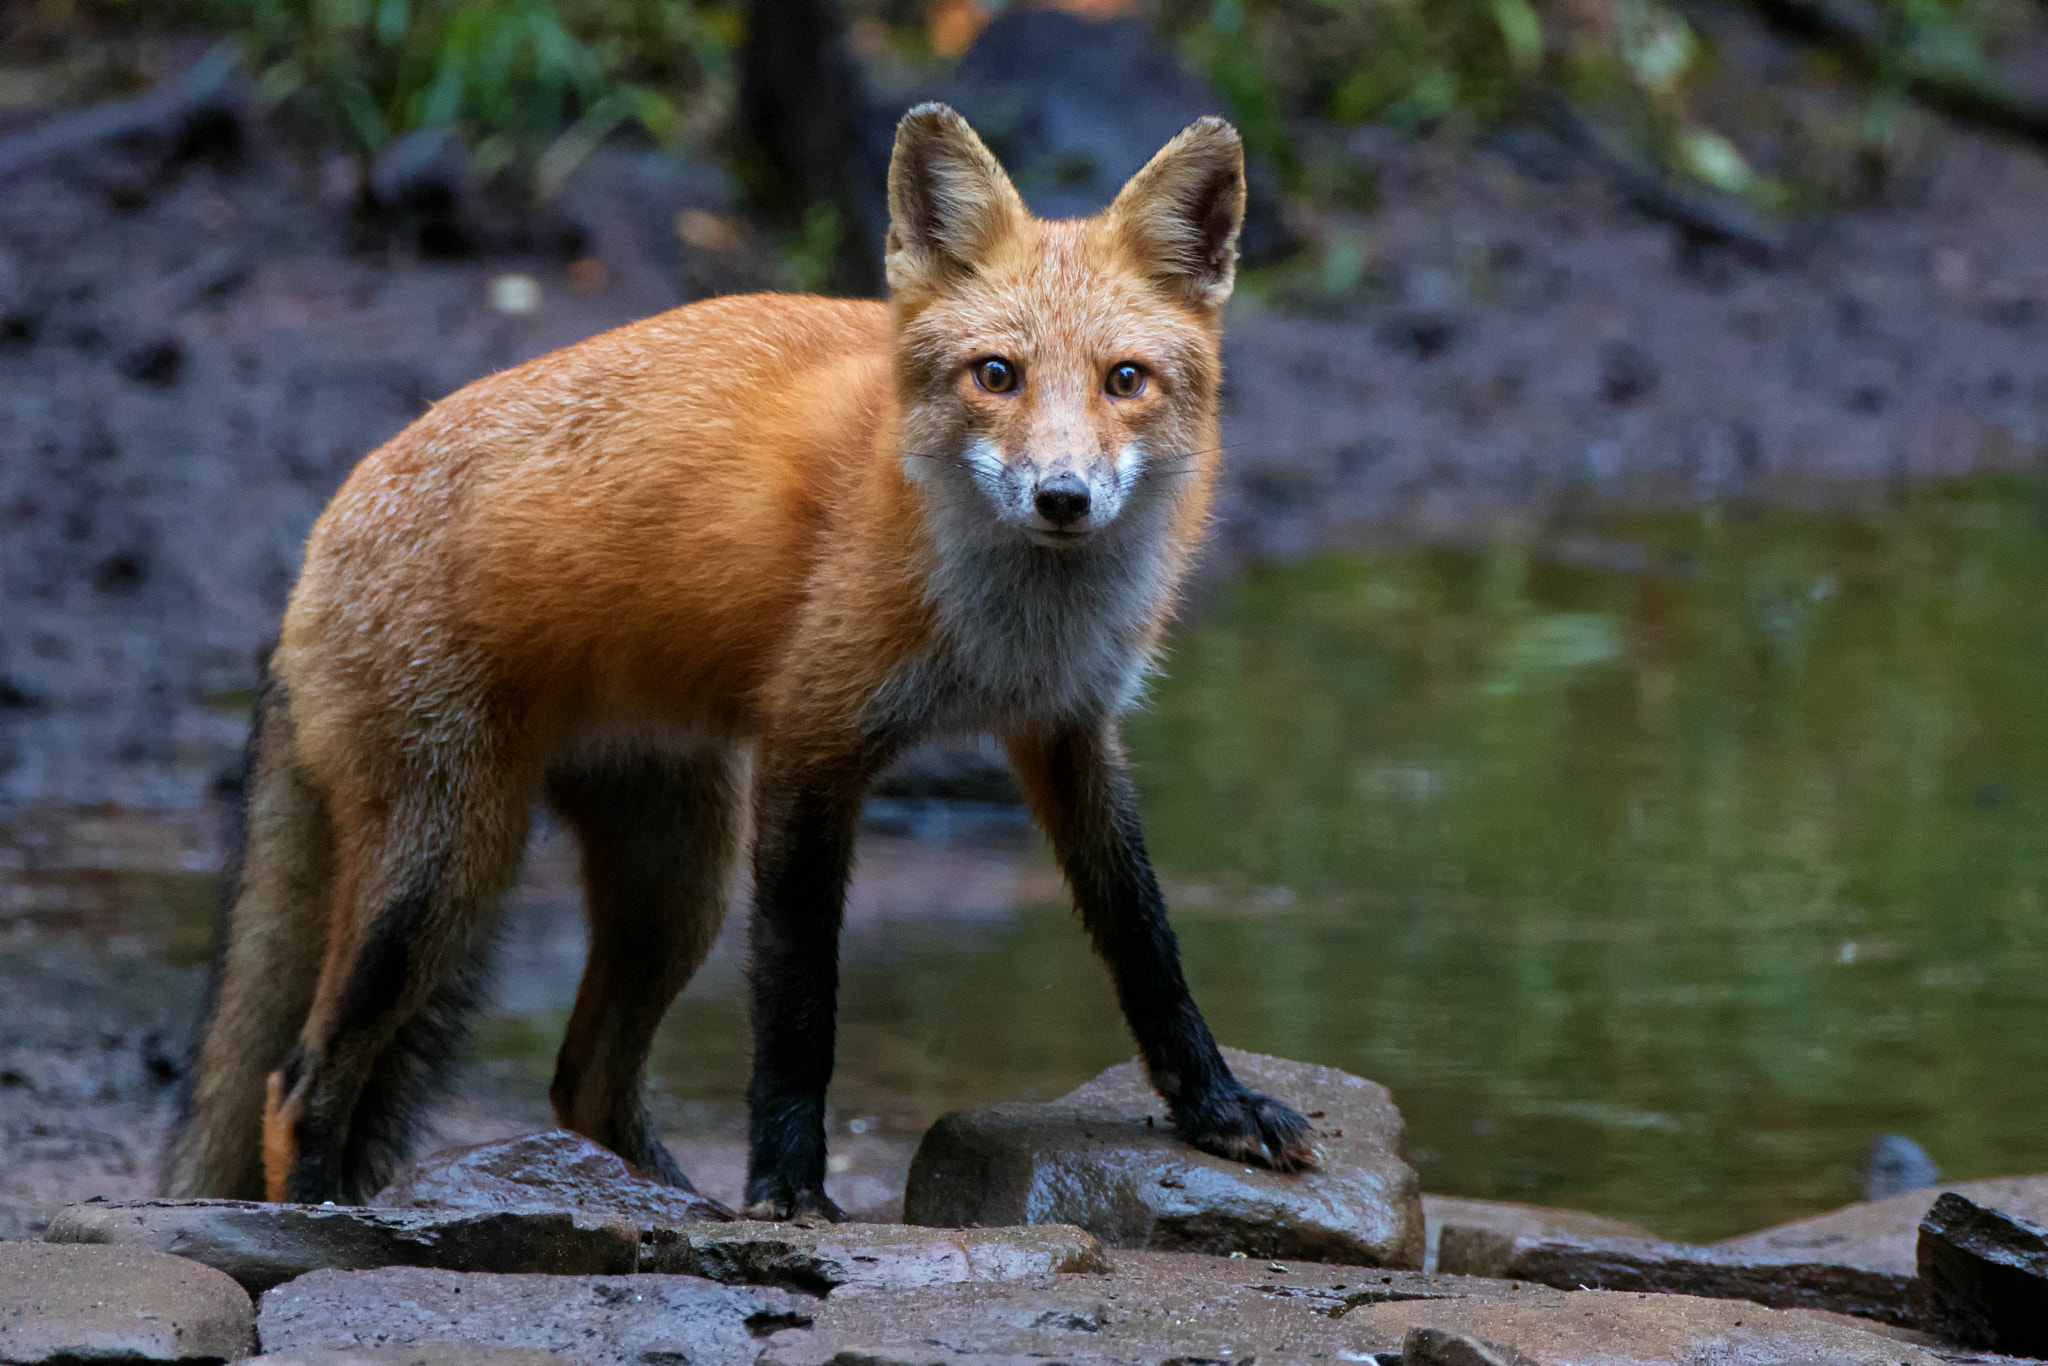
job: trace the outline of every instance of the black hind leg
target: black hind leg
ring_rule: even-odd
[[[747,760],[732,750],[709,749],[684,755],[649,754],[558,772],[547,781],[548,800],[578,835],[590,930],[589,956],[549,1093],[560,1123],[607,1146],[655,1178],[685,1189],[692,1187],[656,1134],[643,1102],[643,1070],[655,1031],[673,999],[701,964],[722,922],[744,823]]]
[[[444,1091],[468,1038],[470,1024],[488,992],[493,942],[489,935],[481,935],[467,947],[466,958],[439,983],[427,1003],[400,1024],[370,1070],[341,1149],[341,1167],[365,1199],[379,1190],[412,1151],[429,1104]]]
[[[297,1047],[268,1079],[263,1128],[263,1164],[268,1198],[311,1203],[359,1203],[381,1189],[401,1160],[432,1082],[445,1072],[488,968],[497,902],[516,869],[526,830],[525,795],[508,783],[491,790],[478,783],[462,799],[442,795],[425,807],[338,812],[341,838],[327,960]]]

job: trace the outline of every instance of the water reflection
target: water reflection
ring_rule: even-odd
[[[1427,1188],[1583,1205],[1640,1218],[1675,1236],[1714,1236],[1852,1198],[1862,1149],[1879,1128],[1912,1134],[1955,1176],[2048,1168],[2048,921],[2040,901],[2048,868],[2048,537],[2035,484],[1975,484],[1856,521],[1783,514],[1615,519],[1548,547],[1340,558],[1247,574],[1178,640],[1171,673],[1131,730],[1159,862],[1182,877],[1295,889],[1296,908],[1249,918],[1187,914],[1182,931],[1214,1022],[1234,1042],[1349,1067],[1393,1085],[1409,1117]]]

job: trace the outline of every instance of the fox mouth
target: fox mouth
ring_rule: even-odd
[[[1041,545],[1060,547],[1072,547],[1088,540],[1094,535],[1094,528],[1057,528],[1032,526],[1026,528],[1028,535]]]

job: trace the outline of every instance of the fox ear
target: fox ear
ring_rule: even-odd
[[[923,103],[909,110],[899,123],[888,178],[890,221],[885,247],[886,274],[893,292],[918,283],[935,284],[951,271],[973,271],[1027,217],[1027,211],[1001,166],[961,116],[941,103]]]
[[[1108,211],[1109,225],[1156,279],[1197,308],[1218,308],[1228,299],[1234,283],[1238,237],[1245,209],[1245,174],[1241,140],[1233,126],[1212,115],[1196,121],[1165,146],[1124,186]]]

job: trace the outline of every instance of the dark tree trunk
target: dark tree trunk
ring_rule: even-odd
[[[885,223],[886,152],[878,165],[866,135],[869,118],[859,73],[845,45],[838,0],[752,0],[740,63],[737,118],[740,170],[753,208],[786,231],[799,231],[812,211],[827,210],[836,217],[837,238],[830,269],[830,288],[854,296],[883,293],[880,247]]]

